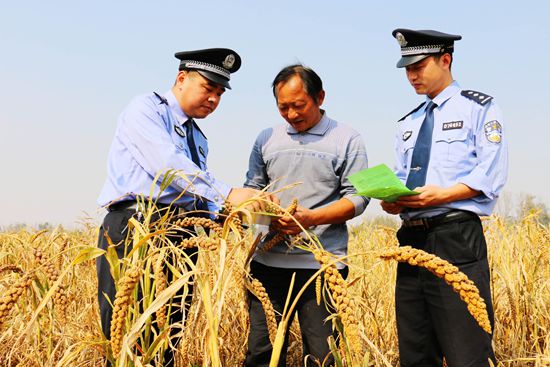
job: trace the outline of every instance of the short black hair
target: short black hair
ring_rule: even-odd
[[[436,61],[439,61],[442,56],[446,53],[448,53],[450,55],[451,59],[449,66],[449,70],[451,70],[454,57],[453,58],[453,53],[449,52],[443,52],[445,53],[440,53],[432,55]]]
[[[320,92],[323,91],[322,81],[318,74],[312,69],[301,64],[293,64],[295,65],[290,65],[282,69],[277,75],[273,81],[272,86],[274,96],[277,100],[276,88],[280,83],[284,83],[291,79],[294,75],[298,75],[304,84],[307,94],[316,102],[318,102],[318,97]]]

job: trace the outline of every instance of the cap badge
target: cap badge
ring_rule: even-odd
[[[405,38],[403,34],[399,32],[397,32],[396,35],[396,39],[399,44],[401,47],[405,47],[408,43]]]
[[[233,54],[228,54],[222,64],[224,68],[229,69],[231,69],[233,66],[235,61],[235,57]]]

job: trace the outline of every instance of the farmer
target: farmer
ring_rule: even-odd
[[[405,68],[408,80],[418,94],[426,96],[425,101],[400,120],[396,140],[396,174],[407,186],[421,194],[401,197],[396,203],[381,202],[382,208],[390,214],[400,214],[402,225],[397,234],[400,246],[411,246],[436,255],[455,265],[476,284],[486,304],[491,324],[493,320],[486,242],[479,216],[490,215],[507,178],[507,140],[503,125],[502,113],[492,97],[483,93],[463,89],[453,78],[451,70],[454,44],[461,36],[426,30],[395,29],[392,33],[400,45],[402,58],[397,63],[397,68]],[[397,268],[396,299],[396,315],[401,366],[441,366],[444,357],[448,366],[487,366],[489,358],[495,362],[490,335],[481,329],[468,311],[466,305],[446,283],[425,270],[401,262]]]
[[[245,188],[262,189],[269,185],[269,190],[274,191],[298,182],[302,184],[277,193],[285,207],[296,197],[299,203],[294,217],[302,227],[316,235],[326,250],[338,256],[346,255],[348,239],[346,221],[362,213],[368,204],[368,198],[354,195],[356,191],[348,180],[347,176],[367,167],[367,155],[361,136],[351,128],[330,118],[325,111],[321,109],[325,96],[321,80],[315,71],[302,65],[291,65],[281,70],[272,83],[273,91],[279,112],[287,123],[263,130],[256,139],[250,157]],[[268,251],[258,250],[251,264],[251,275],[263,284],[276,311],[282,313],[289,288],[292,274],[296,274],[294,296],[320,267],[312,253],[296,248],[289,248],[288,244],[283,241]],[[305,355],[309,355],[307,366],[317,366],[319,362],[328,366],[334,363],[330,356],[327,338],[333,334],[332,322],[325,320],[330,314],[325,304],[317,305],[315,287],[313,282],[301,297],[297,307]],[[250,330],[246,366],[268,366],[272,351],[263,309],[260,301],[250,293]],[[299,235],[303,230],[289,217],[284,217],[273,223],[274,228],[287,235]],[[287,345],[285,341],[279,361],[281,366],[285,365]],[[340,263],[339,268],[343,276],[347,276],[347,269]]]

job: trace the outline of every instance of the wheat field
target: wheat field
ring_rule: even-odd
[[[119,320],[112,341],[105,340],[101,335],[98,312],[95,258],[104,253],[96,247],[98,228],[89,224],[73,231],[58,229],[35,231],[0,232],[0,366],[102,366],[106,357],[118,366],[138,366],[155,365],[160,355],[171,346],[166,315],[181,306],[174,295],[179,289],[185,290],[194,281],[194,302],[186,316],[186,326],[181,332],[177,365],[183,366],[241,366],[245,356],[248,331],[247,304],[247,288],[261,297],[261,286],[247,274],[247,264],[257,242],[252,231],[242,227],[241,219],[248,213],[230,212],[223,225],[204,222],[162,220],[154,224],[144,221],[131,223],[133,250],[125,261],[119,261],[110,253],[119,296],[114,304]],[[330,340],[337,366],[395,366],[399,365],[393,297],[397,259],[403,261],[403,254],[395,255],[397,221],[372,220],[350,228],[350,255],[345,259],[334,259],[316,242],[294,244],[310,248],[323,265],[325,277],[313,279],[317,287],[328,287],[341,307],[333,317],[334,324],[343,332],[340,340]],[[549,366],[550,360],[550,228],[540,222],[536,211],[515,220],[493,216],[483,219],[488,244],[492,281],[492,294],[495,313],[494,343],[498,364],[502,366]],[[288,367],[302,364],[301,345],[298,326],[295,322],[290,328]],[[171,243],[168,234],[192,227],[196,232],[196,238],[180,243]],[[349,264],[350,272],[346,281],[330,276],[334,264],[340,260]],[[285,319],[283,314],[282,322],[271,326],[274,349],[280,351]],[[194,265],[181,250],[186,247],[195,247],[200,254]],[[179,259],[167,268],[173,281],[167,282],[162,265],[167,257]]]

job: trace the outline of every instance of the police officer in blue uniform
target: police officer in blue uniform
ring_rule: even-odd
[[[395,29],[393,33],[401,48],[401,58],[397,64],[397,68],[405,68],[407,77],[417,94],[426,95],[425,101],[400,120],[396,141],[396,175],[411,189],[418,191],[418,195],[401,197],[396,203],[381,202],[382,208],[390,214],[400,214],[403,224],[397,234],[400,246],[412,246],[436,255],[454,264],[476,284],[485,303],[492,324],[493,318],[486,244],[479,216],[485,216],[491,213],[507,178],[507,142],[501,111],[490,95],[470,90],[463,90],[453,78],[451,71],[454,44],[461,36],[430,30]],[[396,313],[401,366],[441,366],[444,357],[448,366],[487,366],[494,357],[490,335],[480,328],[456,293],[442,280],[423,269],[400,263],[397,271],[396,294]]]
[[[139,214],[138,197],[149,198],[153,186],[153,198],[158,206],[179,213],[217,213],[226,200],[235,206],[258,194],[257,190],[242,188],[233,188],[214,177],[207,167],[208,146],[206,138],[194,120],[205,118],[216,109],[225,90],[230,88],[229,82],[231,73],[237,72],[241,65],[241,58],[234,50],[222,48],[179,52],[174,55],[180,61],[179,70],[174,86],[164,94],[150,93],[135,98],[120,115],[108,159],[108,175],[98,200],[99,204],[108,210],[99,232],[99,247],[106,250],[108,246],[107,235],[116,246],[119,259],[125,254],[124,241],[127,235],[128,220]],[[97,259],[98,295],[103,333],[109,340],[112,312],[112,304],[116,291],[107,260],[103,256]],[[169,186],[161,190],[162,175],[170,169],[178,172]],[[174,362],[169,354],[165,359],[165,365]],[[171,321],[181,320],[181,315],[173,315]],[[274,196],[267,195],[267,200],[278,201]],[[158,174],[161,180],[154,181]]]

